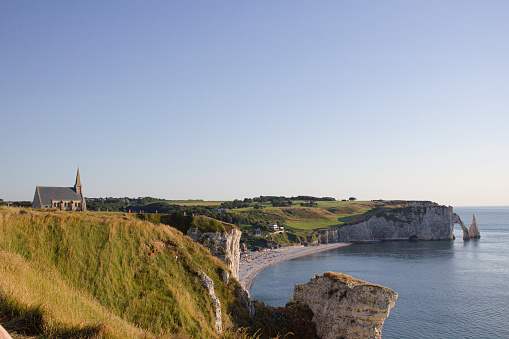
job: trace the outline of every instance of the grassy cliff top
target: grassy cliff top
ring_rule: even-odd
[[[198,274],[202,271],[214,280],[216,294],[221,302],[224,327],[232,329],[236,326],[232,314],[242,318],[242,312],[234,293],[237,282],[231,278],[227,286],[220,279],[221,272],[227,269],[223,262],[211,255],[209,250],[191,240],[175,228],[138,219],[128,214],[105,214],[35,210],[22,208],[0,207],[0,322],[10,333],[17,333],[17,338],[76,337],[96,337],[115,338],[192,337],[215,338],[214,325],[213,301],[199,281]]]
[[[296,231],[304,231],[356,223],[367,220],[374,215],[379,215],[383,212],[388,212],[405,208],[412,209],[416,207],[409,207],[412,202],[396,200],[397,201],[317,201],[313,207],[307,207],[304,201],[296,201],[293,206],[285,207],[272,207],[269,203],[263,204],[261,209],[255,210],[251,207],[247,208],[233,209],[232,213],[243,215],[259,215],[267,220],[274,220],[284,224]]]

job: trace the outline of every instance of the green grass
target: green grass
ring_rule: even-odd
[[[18,254],[1,251],[0,256],[0,323],[9,333],[30,336],[68,338],[92,337],[100,333],[103,337],[119,338],[152,337],[140,328],[107,310],[91,297],[71,286],[57,274],[41,269]]]
[[[0,207],[0,322],[10,328],[39,312],[41,316],[36,337],[55,337],[57,333],[82,333],[84,337],[129,338],[168,336],[173,337],[186,336],[202,338],[216,337],[213,321],[212,300],[200,283],[197,274],[203,271],[214,280],[216,294],[221,301],[224,328],[235,330],[236,326],[231,314],[243,318],[242,312],[234,295],[238,283],[232,279],[227,286],[221,282],[220,273],[227,268],[220,260],[210,255],[209,250],[194,242],[172,227],[138,220],[127,214],[105,214],[51,211],[40,211],[25,209]],[[14,311],[8,312],[9,307]]]
[[[333,217],[328,219],[322,220],[310,220],[301,222],[291,223],[289,225],[294,228],[306,230],[310,230],[319,228],[323,228],[340,225],[340,224],[337,217]]]
[[[349,214],[343,214],[323,220],[309,220],[301,222],[291,223],[289,225],[294,228],[300,229],[309,230],[320,228],[324,228],[336,226],[340,226],[354,221],[360,216],[364,215],[370,209],[365,209],[360,212]]]
[[[284,219],[286,225],[294,229],[307,230],[311,230],[319,228],[324,228],[342,225],[353,221],[357,218],[367,213],[377,205],[371,202],[357,202],[323,201],[319,201],[317,207],[306,207],[300,206],[300,202],[297,201],[292,207],[270,207],[262,210],[261,213],[276,216]],[[237,213],[242,213],[242,211],[237,211]]]

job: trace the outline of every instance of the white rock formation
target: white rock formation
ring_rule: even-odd
[[[407,240],[414,235],[420,240],[453,240],[453,227],[455,223],[459,223],[468,239],[468,231],[459,218],[453,211],[452,207],[442,206],[434,204],[430,204],[426,206],[408,206],[380,212],[367,220],[356,224],[343,226],[328,231],[328,242],[349,242],[383,240]]]
[[[468,230],[464,224],[461,220],[459,216],[455,213],[454,212],[453,219],[453,223],[455,223],[459,224],[463,231],[463,240],[469,240],[470,238]],[[453,237],[454,239],[454,236]]]
[[[202,233],[198,228],[190,228],[186,234],[195,241],[209,248],[215,256],[219,258],[226,263],[232,274],[232,276],[238,279],[238,274],[240,258],[240,245],[241,231],[233,225],[223,224],[225,227],[225,232],[206,232]]]
[[[470,227],[469,228],[468,232],[471,239],[478,239],[482,236],[480,236],[480,232],[478,226],[478,224],[476,220],[475,215],[473,215],[472,223]]]
[[[322,276],[315,276],[309,283],[295,286],[292,301],[307,305],[313,312],[313,321],[316,325],[318,337],[326,339],[353,338],[381,338],[384,321],[387,317],[397,298],[398,294],[389,288],[371,284],[355,279],[350,276],[338,273],[327,272]]]
[[[215,328],[217,333],[222,333],[222,325],[221,308],[221,304],[219,298],[215,294],[214,287],[214,283],[212,279],[205,274],[206,273],[201,272],[199,277],[202,284],[207,290],[211,297],[213,301],[214,305],[214,312]]]

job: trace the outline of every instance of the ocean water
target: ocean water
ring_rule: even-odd
[[[384,339],[395,338],[509,338],[509,207],[460,207],[454,208],[468,228],[475,213],[482,239],[463,241],[459,225],[453,226],[456,240],[432,242],[386,242],[375,244],[357,244],[279,263],[260,272],[255,279],[250,291],[252,297],[274,306],[284,306],[293,293],[293,285],[306,283],[315,275],[329,271],[345,273],[359,279],[391,288],[400,295],[385,322],[382,334]]]

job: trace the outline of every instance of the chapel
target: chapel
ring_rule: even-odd
[[[82,211],[86,211],[86,204],[82,189],[82,183],[81,185],[79,167],[77,171],[76,181],[74,187],[60,187],[38,186],[36,188],[32,207],[41,209],[50,208],[62,210]]]

